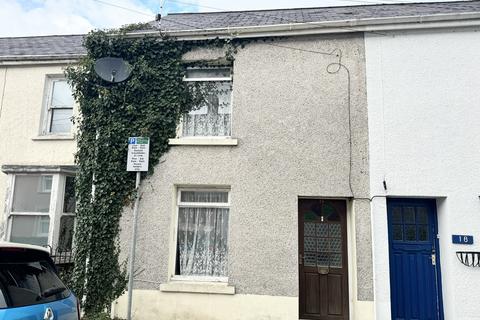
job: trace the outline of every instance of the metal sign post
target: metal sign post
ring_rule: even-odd
[[[129,275],[128,288],[128,298],[127,319],[131,320],[132,306],[133,283],[136,240],[138,207],[139,199],[139,190],[141,175],[141,171],[148,171],[149,147],[149,137],[130,137],[128,144],[127,171],[132,171],[136,172],[136,182],[135,186],[136,194],[133,211],[132,235],[128,271]]]

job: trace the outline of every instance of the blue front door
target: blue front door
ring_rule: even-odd
[[[390,276],[392,320],[443,320],[440,267],[440,256],[437,235],[437,221],[435,200],[425,199],[387,199],[387,205],[389,234]]]

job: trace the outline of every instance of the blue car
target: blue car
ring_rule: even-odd
[[[0,320],[80,320],[80,310],[77,298],[61,281],[57,275],[55,266],[49,255],[48,250],[37,246],[4,242],[0,242]]]

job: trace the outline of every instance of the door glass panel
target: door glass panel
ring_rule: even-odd
[[[342,226],[340,216],[336,211],[335,207],[328,203],[316,203],[309,208],[303,215],[304,219],[303,227],[304,241],[303,247],[304,257],[304,267],[319,267],[342,268],[342,251],[343,247],[342,232]]]
[[[414,207],[406,207],[404,208],[403,217],[404,223],[411,224],[415,224],[415,211]]]
[[[329,230],[330,232],[330,237],[341,237],[341,225],[339,224],[330,224]]]
[[[320,237],[327,237],[328,235],[328,224],[317,224],[317,236]]]
[[[330,256],[330,265],[331,267],[340,268],[342,267],[342,257],[341,253],[332,253]]]
[[[415,241],[416,239],[416,226],[414,225],[405,225],[405,240],[408,241]]]
[[[401,207],[394,207],[392,213],[393,222],[396,223],[402,223],[402,212]]]
[[[304,255],[304,262],[305,266],[310,267],[316,267],[316,258],[317,254],[316,253],[306,252]]]
[[[417,207],[417,223],[422,224],[428,224],[428,216],[427,209],[424,207]]]
[[[322,267],[328,267],[329,265],[329,254],[327,253],[319,253],[317,257],[318,257],[317,262],[317,266]]]
[[[403,239],[403,230],[402,225],[393,225],[393,240],[402,241]]]
[[[427,241],[428,239],[428,226],[426,225],[419,225],[418,228],[418,241]]]
[[[333,252],[341,252],[341,247],[342,243],[341,242],[341,238],[331,238],[330,241],[330,251]]]
[[[315,223],[309,222],[305,222],[304,225],[304,232],[305,236],[315,236],[316,230],[316,228]]]
[[[318,238],[317,241],[317,248],[318,252],[328,252],[329,248],[328,243],[328,238]]]
[[[316,250],[316,239],[313,237],[305,237],[304,240],[304,251],[311,251],[315,252]]]

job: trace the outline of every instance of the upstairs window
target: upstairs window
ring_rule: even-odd
[[[47,78],[47,94],[45,116],[43,127],[43,135],[52,134],[70,134],[71,132],[74,101],[71,88],[65,79],[61,78]]]
[[[191,85],[205,93],[205,98],[202,104],[194,107],[195,108],[183,117],[182,132],[182,137],[194,137],[198,136],[205,137],[222,137],[231,136],[231,120],[232,108],[231,104],[232,80],[231,68],[226,67],[220,68],[191,68],[187,70],[184,80],[191,83]]]

